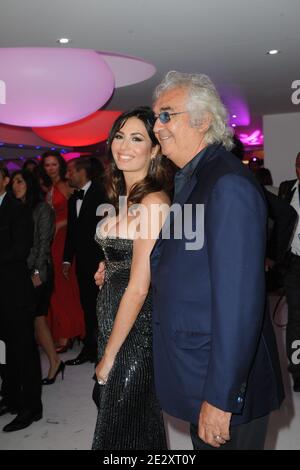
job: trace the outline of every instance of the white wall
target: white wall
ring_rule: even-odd
[[[280,182],[288,179],[292,179],[296,178],[295,169],[295,162],[297,153],[300,151],[300,111],[299,113],[295,113],[271,115],[265,115],[263,119],[264,145],[264,166],[270,170],[272,174],[275,186],[279,186]]]

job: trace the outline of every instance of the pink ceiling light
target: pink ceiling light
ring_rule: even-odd
[[[0,48],[0,80],[5,83],[5,104],[0,104],[0,122],[20,126],[45,126],[60,125],[80,119],[92,113],[102,106],[110,97],[114,88],[114,76],[110,68],[96,51],[77,49],[40,48]]]
[[[64,160],[67,162],[76,158],[80,158],[81,154],[82,153],[76,152],[68,152],[63,155]]]
[[[33,131],[40,137],[45,140],[59,145],[73,147],[78,147],[91,145],[103,141],[107,139],[110,130],[114,122],[121,113],[120,111],[104,110],[100,110],[78,121],[61,126],[45,127],[33,128]]]

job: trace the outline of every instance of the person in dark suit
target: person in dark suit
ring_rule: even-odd
[[[266,272],[273,269],[275,271],[284,258],[290,246],[292,235],[295,228],[297,217],[296,211],[286,202],[278,198],[278,191],[276,187],[274,190],[272,176],[270,171],[264,167],[252,172],[260,184],[263,190],[267,205],[268,215],[268,221],[266,259]],[[246,154],[243,143],[234,135],[233,140],[234,147],[230,151],[242,162]]]
[[[79,285],[81,305],[84,311],[86,333],[84,341],[84,346],[77,358],[66,361],[66,365],[78,365],[88,361],[95,362],[97,349],[96,342],[97,321],[96,320],[96,299],[99,291],[94,282],[94,274],[97,269],[98,264],[105,256],[101,257],[101,252],[95,241],[96,226],[100,219],[96,214],[97,209],[106,199],[103,187],[95,183],[91,180],[94,167],[90,159],[83,157],[69,161],[66,176],[70,186],[77,189],[71,197],[69,201],[68,224],[64,253],[63,274],[68,278],[70,266],[74,259],[76,262],[76,271]]]
[[[289,361],[289,370],[293,379],[293,388],[295,392],[300,392],[300,364],[298,360],[297,350],[299,349],[300,331],[300,241],[300,192],[299,188],[300,174],[300,151],[296,158],[296,162],[295,166],[297,179],[281,182],[279,189],[279,197],[291,205],[298,214],[298,222],[292,238],[291,247],[286,259],[287,267],[284,283],[285,287],[286,298],[288,306],[288,319],[286,333],[286,344],[287,354]]]
[[[152,252],[151,259],[153,297],[153,336],[155,383],[162,408],[168,413],[191,423],[191,436],[195,449],[263,449],[269,413],[280,406],[283,399],[283,390],[275,339],[269,316],[265,314],[265,277],[264,268],[267,212],[263,192],[251,172],[231,153],[232,137],[227,125],[226,111],[211,80],[205,75],[169,72],[155,91],[153,108],[157,119],[154,130],[162,147],[162,152],[179,167],[175,180],[174,202],[178,206],[176,211],[171,210],[169,222],[170,237],[164,229]]]
[[[31,279],[34,287],[36,303],[35,318],[35,335],[38,343],[44,350],[49,360],[50,366],[47,378],[43,379],[42,384],[47,385],[54,383],[58,374],[64,372],[64,365],[56,351],[46,317],[49,310],[50,299],[53,291],[53,269],[51,253],[51,246],[55,230],[55,216],[53,208],[45,201],[37,180],[34,174],[26,170],[17,170],[12,174],[10,183],[12,192],[16,199],[25,204],[31,212],[34,224],[34,231],[33,242],[27,262],[31,275]]]
[[[285,200],[289,203],[291,203],[293,198],[299,187],[300,175],[300,152],[296,155],[295,168],[297,178],[290,180],[284,181],[280,184],[279,191],[279,197]]]
[[[33,222],[30,212],[26,207],[5,191],[9,181],[8,172],[4,166],[0,166],[0,309],[1,335],[6,347],[6,364],[4,368],[2,391],[3,397],[0,403],[0,416],[8,413],[17,414],[13,421],[3,427],[3,431],[10,432],[25,428],[42,417],[41,386],[41,375],[39,354],[34,336],[34,290],[27,264],[27,259],[33,242]]]

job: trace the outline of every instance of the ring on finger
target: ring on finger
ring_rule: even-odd
[[[100,378],[98,380],[98,384],[101,385],[105,385],[106,383],[106,381],[104,379]]]

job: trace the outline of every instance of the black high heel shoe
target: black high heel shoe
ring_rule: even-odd
[[[61,372],[62,376],[62,381],[64,378],[65,363],[62,361],[61,361],[57,370],[55,374],[52,378],[46,378],[42,379],[42,385],[49,385],[55,383],[57,377],[60,372]]]

